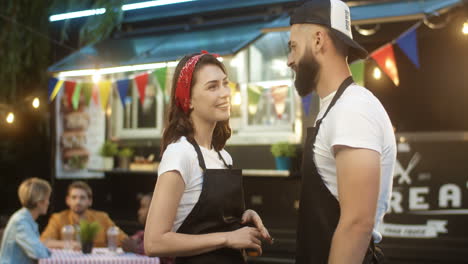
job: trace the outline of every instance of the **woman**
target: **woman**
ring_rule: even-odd
[[[3,235],[2,243],[0,251],[0,264],[25,263],[36,263],[37,259],[46,258],[50,257],[50,252],[42,243],[39,238],[38,224],[35,221],[39,216],[47,213],[51,191],[51,187],[47,181],[37,178],[31,178],[22,182],[18,190],[19,199],[23,207],[12,215],[9,220]]]
[[[150,207],[145,230],[145,239],[144,244],[146,253],[151,256],[176,256],[176,263],[245,263],[242,249],[252,249],[261,253],[261,240],[272,241],[258,214],[251,210],[245,211],[243,196],[241,171],[232,169],[232,158],[223,148],[231,133],[228,121],[230,116],[230,90],[224,65],[213,54],[203,53],[184,57],[176,67],[172,87],[172,92],[168,123],[163,135],[161,150],[163,154],[158,171],[158,178]],[[248,223],[256,227],[241,227]]]

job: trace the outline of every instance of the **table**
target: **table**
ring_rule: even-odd
[[[75,251],[59,249],[51,249],[51,257],[46,259],[40,259],[38,264],[105,264],[109,263],[116,264],[160,264],[160,261],[158,257],[152,258],[148,257],[131,253],[125,253],[120,249],[115,253],[110,252],[107,248],[94,248],[92,254],[84,254],[80,251]]]

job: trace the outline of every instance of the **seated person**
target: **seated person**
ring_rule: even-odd
[[[143,255],[145,255],[144,246],[144,230],[139,230],[134,235],[129,238],[124,240],[122,244],[123,251],[131,252]],[[152,196],[151,194],[144,194],[139,197],[140,203],[140,207],[137,212],[138,216],[138,222],[144,227],[146,220]]]
[[[124,251],[136,253],[141,255],[145,255],[144,246],[144,230],[137,231],[133,236],[126,239],[122,242],[122,247]],[[144,227],[147,217],[152,197],[152,193],[148,193],[150,194],[145,194],[139,197],[140,203],[140,207],[137,212],[138,216],[138,222]],[[160,258],[160,264],[170,264],[174,263],[174,258],[166,257],[164,258]]]
[[[70,208],[61,212],[52,214],[45,229],[41,235],[41,239],[48,248],[62,248],[66,245],[62,238],[61,230],[64,226],[69,225],[77,227],[82,219],[92,222],[97,222],[100,224],[101,228],[94,241],[94,247],[107,247],[107,237],[106,232],[109,227],[116,226],[107,213],[100,211],[89,209],[92,204],[92,191],[89,185],[82,181],[76,181],[68,186],[68,193],[66,199],[66,204]],[[121,242],[128,236],[121,230],[118,239],[118,244],[121,245]],[[76,244],[72,246],[76,248],[80,246]]]
[[[0,264],[23,263],[21,264],[36,263],[38,259],[50,257],[50,253],[44,244],[40,241],[38,227],[36,220],[39,216],[47,213],[51,191],[51,187],[47,181],[37,178],[31,178],[22,182],[18,190],[18,195],[22,208],[14,213],[9,220],[3,234],[2,244],[0,250]]]

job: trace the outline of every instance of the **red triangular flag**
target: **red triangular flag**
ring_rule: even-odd
[[[391,43],[389,43],[372,53],[371,56],[377,63],[382,70],[387,74],[396,86],[400,85],[399,84],[399,79],[397,67],[394,55],[394,52],[393,47]]]
[[[143,73],[143,74],[136,76],[134,79],[137,85],[140,101],[141,105],[143,105],[145,97],[146,86],[148,82],[148,78],[149,74],[147,73]]]
[[[70,107],[72,106],[72,98],[75,90],[76,84],[76,82],[74,81],[65,81],[65,93],[67,101],[67,106]]]
[[[99,105],[99,89],[98,84],[94,84],[93,87],[92,92],[92,96],[93,102],[96,104],[94,105]]]

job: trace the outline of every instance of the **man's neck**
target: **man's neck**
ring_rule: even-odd
[[[321,71],[317,85],[317,93],[321,99],[322,99],[334,92],[337,91],[342,82],[351,75],[347,62],[340,59],[336,58],[329,61],[329,62],[321,67]]]
[[[76,213],[70,210],[71,221],[74,223],[79,223],[81,219],[86,219],[86,214],[87,210],[86,210],[81,214]]]

